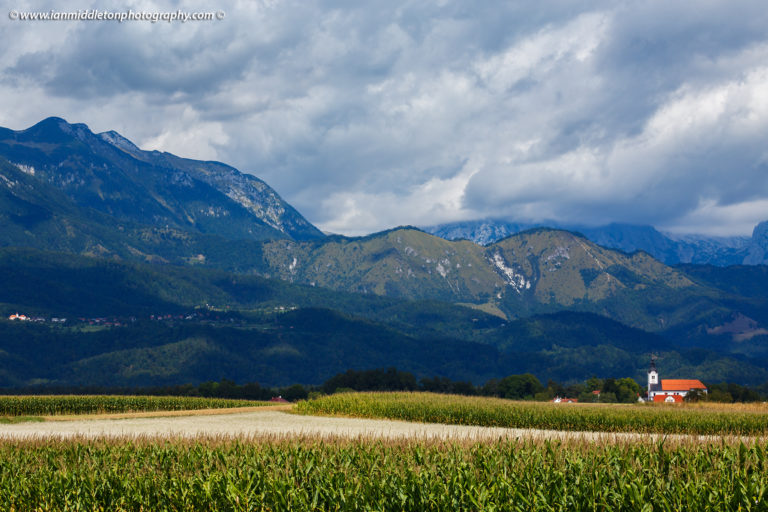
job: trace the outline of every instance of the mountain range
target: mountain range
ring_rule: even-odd
[[[662,335],[635,328],[595,313],[568,311],[538,314],[510,321],[474,309],[444,302],[407,300],[369,294],[362,295],[197,267],[123,262],[30,249],[0,248],[0,311],[22,311],[36,319],[28,322],[0,320],[0,387],[29,386],[147,386],[226,379],[270,385],[317,384],[346,369],[394,366],[421,376],[441,376],[480,383],[509,374],[532,372],[544,379],[583,380],[593,375],[643,378],[650,351],[660,355],[666,375],[695,375],[706,380],[759,384],[768,380],[768,348],[748,319],[740,318],[712,334],[709,346],[679,344]],[[755,282],[758,275],[726,276],[736,293]],[[752,329],[753,338],[745,338],[744,329]]]
[[[768,221],[760,223],[754,228],[752,236],[717,237],[692,234],[685,235],[661,232],[651,226],[614,223],[602,226],[592,226],[572,225],[555,222],[529,223],[520,223],[497,219],[483,219],[485,220],[464,221],[424,227],[424,231],[448,240],[469,240],[482,245],[488,245],[523,231],[535,228],[545,227],[578,232],[599,245],[628,252],[642,250],[668,265],[683,263],[706,264],[724,266],[744,264],[753,265],[768,263]]]
[[[593,375],[642,377],[649,351],[665,354],[669,370],[704,378],[756,383],[768,380],[768,279],[764,265],[722,267],[694,264],[707,252],[696,248],[708,244],[720,265],[728,257],[746,264],[764,262],[768,225],[760,224],[750,240],[673,239],[649,227],[613,225],[603,228],[567,230],[492,222],[434,234],[408,226],[360,237],[324,236],[262,180],[221,163],[191,160],[156,151],[143,151],[116,132],[93,133],[86,126],[51,117],[24,131],[0,129],[0,249],[0,313],[6,316],[19,311],[44,317],[79,318],[67,325],[0,323],[0,385],[57,384],[141,385],[178,383],[226,377],[269,384],[318,383],[341,371],[393,365],[418,375],[477,380],[534,370],[541,378],[578,379]],[[56,355],[37,365],[34,357],[41,349]],[[97,316],[118,320],[92,323]]]
[[[139,224],[160,229],[180,230],[202,234],[213,234],[230,239],[260,240],[278,238],[309,239],[322,237],[322,233],[305,219],[264,182],[255,177],[218,162],[205,162],[185,159],[156,151],[143,151],[114,131],[94,134],[84,124],[70,124],[59,118],[49,118],[25,130],[19,131],[0,129],[0,155],[23,172],[35,178],[34,189],[42,182],[57,190],[78,207],[108,215],[119,223]],[[42,212],[21,216],[30,222],[41,219]],[[6,185],[19,182],[17,178],[10,181],[6,175]],[[27,179],[20,187],[31,184]]]

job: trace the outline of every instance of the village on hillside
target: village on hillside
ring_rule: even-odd
[[[8,321],[15,322],[48,323],[56,324],[75,323],[108,327],[119,327],[135,323],[141,319],[136,316],[78,317],[73,320],[63,317],[31,315],[17,312],[6,317]],[[213,307],[206,304],[206,307],[196,308],[193,312],[181,313],[154,313],[145,318],[151,321],[179,322],[200,321],[224,323],[235,323],[235,318],[228,314],[227,309]],[[269,312],[276,314],[285,313],[296,310],[297,306],[276,306],[269,308]]]

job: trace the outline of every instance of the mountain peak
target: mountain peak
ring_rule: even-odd
[[[114,130],[103,132],[97,135],[106,142],[116,147],[129,153],[140,152],[140,148],[131,141]]]
[[[17,132],[21,140],[54,143],[65,143],[75,138],[84,141],[93,136],[93,134],[87,125],[82,123],[71,124],[59,117],[49,117],[27,129]]]
[[[59,133],[71,133],[71,125],[64,119],[57,117],[49,117],[20,132],[28,135],[38,136]]]
[[[63,126],[69,126],[69,123],[65,119],[55,116],[51,116],[42,120],[28,129],[32,130],[36,128],[52,127],[56,127],[60,128]]]
[[[60,131],[66,133],[73,133],[77,131],[90,131],[89,127],[83,123],[75,123],[71,124],[64,119],[54,116],[44,119],[23,132]]]

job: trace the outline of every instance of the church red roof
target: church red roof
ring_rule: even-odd
[[[656,394],[653,398],[654,403],[655,402],[667,402],[667,399],[670,398],[676,403],[682,403],[684,399],[683,400],[683,396],[679,395],[674,395]]]
[[[661,391],[688,391],[692,389],[706,389],[706,387],[699,379],[663,379],[661,382]]]

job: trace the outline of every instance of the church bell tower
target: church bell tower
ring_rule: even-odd
[[[652,402],[653,398],[650,392],[658,390],[659,385],[659,377],[655,362],[657,357],[655,355],[651,355],[651,359],[650,366],[648,373],[648,400]]]

